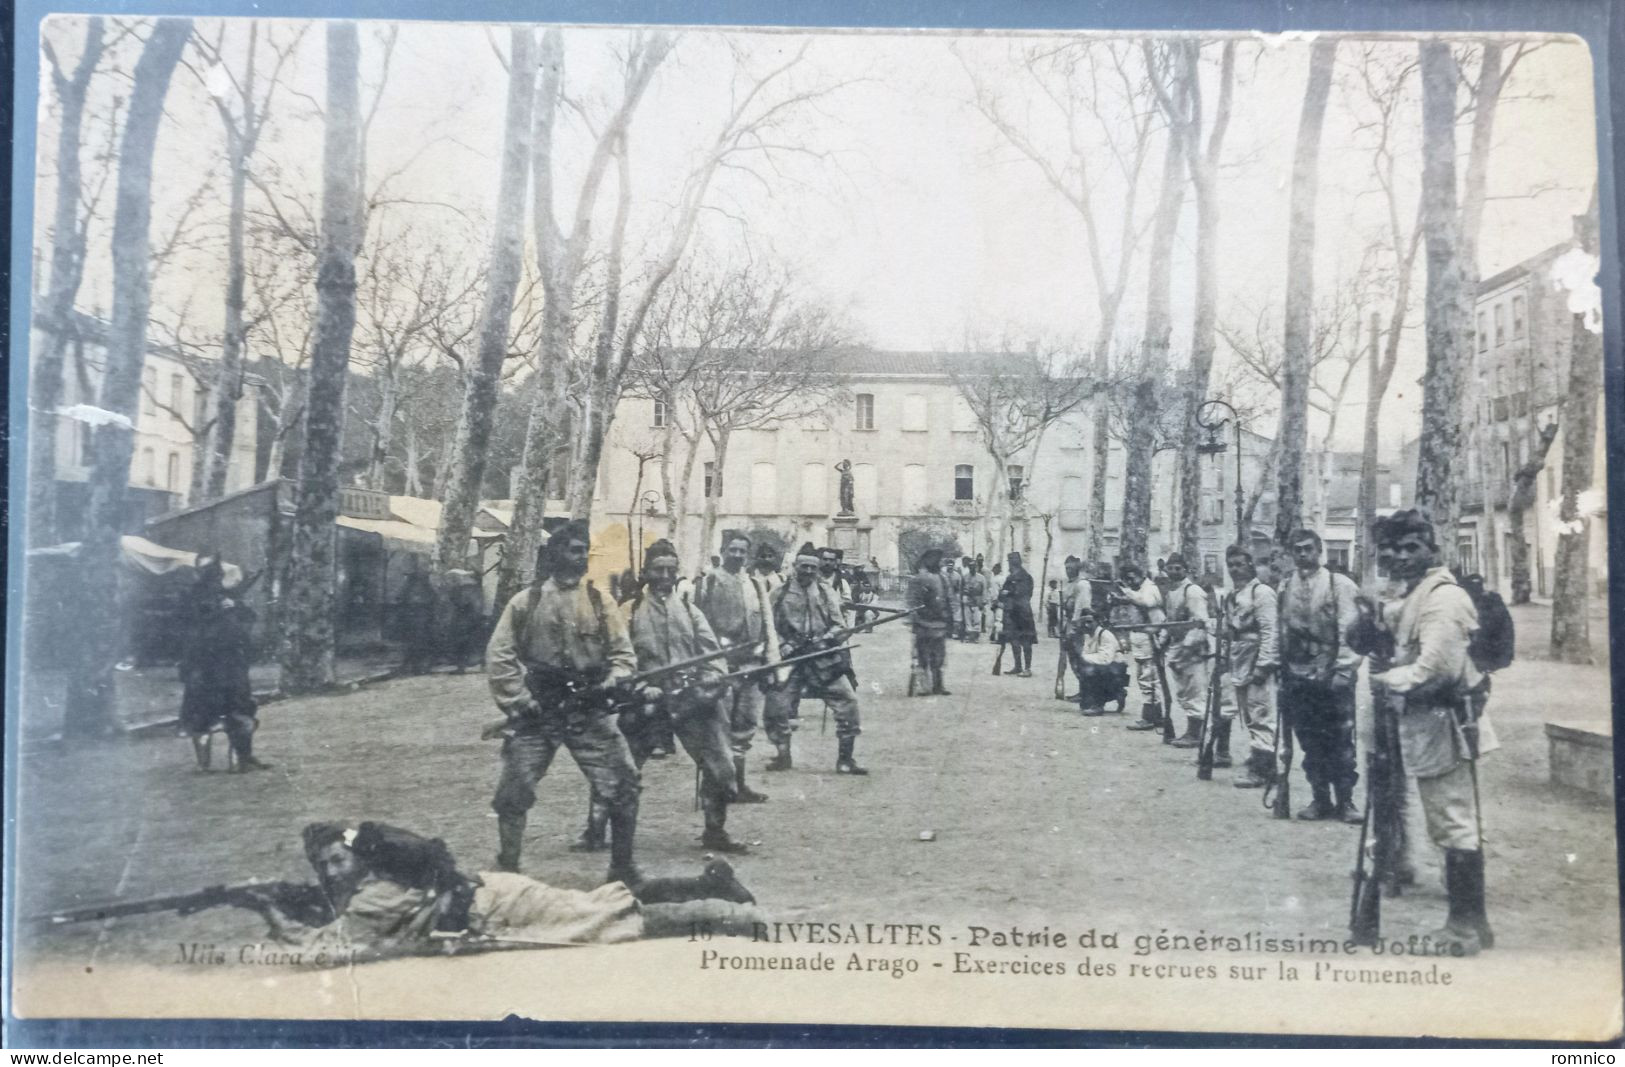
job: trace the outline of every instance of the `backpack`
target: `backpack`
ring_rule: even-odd
[[[1486,589],[1481,578],[1469,576],[1458,580],[1458,584],[1467,592],[1473,603],[1478,619],[1478,628],[1470,638],[1468,653],[1479,672],[1487,673],[1503,669],[1511,664],[1515,657],[1515,625],[1504,599],[1495,591]]]

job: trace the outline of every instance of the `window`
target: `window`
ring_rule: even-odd
[[[1522,339],[1525,335],[1526,301],[1522,294],[1512,296],[1511,303],[1512,335],[1513,339]]]
[[[94,447],[94,428],[88,423],[81,422],[76,424],[75,442],[77,450],[76,465],[82,467],[87,467],[91,466]]]
[[[1501,473],[1503,477],[1510,479],[1513,473],[1513,469],[1511,461],[1511,451],[1509,442],[1502,441],[1501,446],[1502,469]]]
[[[178,453],[172,452],[168,456],[166,473],[165,488],[173,492],[179,489],[180,471],[180,457]]]
[[[952,431],[957,433],[962,432],[975,433],[978,429],[975,414],[969,402],[963,395],[956,394],[953,398],[952,409]]]
[[[1488,348],[1488,324],[1485,312],[1479,311],[1476,318],[1477,351],[1481,353],[1486,352]]]
[[[169,406],[171,410],[172,418],[179,419],[184,411],[184,377],[180,374],[173,374],[171,378]]]
[[[1067,476],[1062,479],[1061,490],[1061,508],[1066,509],[1085,509],[1088,505],[1086,490],[1086,480],[1081,476]]]
[[[1350,541],[1329,541],[1325,542],[1326,554],[1326,563],[1329,569],[1348,574],[1350,559]]]
[[[775,466],[772,462],[758,461],[751,466],[750,503],[751,511],[757,513],[770,513],[777,510],[777,487]]]
[[[1009,499],[1014,500],[1021,500],[1024,486],[1024,466],[1011,464],[1006,468],[1009,480]]]
[[[703,495],[710,498],[713,494],[713,488],[715,483],[716,465],[714,461],[706,461],[703,466]]]
[[[1506,305],[1498,302],[1493,308],[1494,332],[1495,345],[1499,347],[1505,343],[1506,337]]]
[[[855,508],[860,514],[872,515],[875,510],[876,478],[874,465],[865,463],[854,464],[853,469]]]
[[[928,428],[928,407],[926,397],[921,394],[909,394],[904,397],[903,410],[903,424],[902,429],[909,432],[925,432]]]
[[[668,409],[665,400],[655,399],[653,403],[652,421],[651,425],[655,428],[666,428],[668,424]]]
[[[194,392],[193,405],[193,426],[200,428],[204,425],[207,419],[208,393],[206,389],[200,388]]]
[[[803,466],[801,480],[801,513],[806,514],[825,514],[828,510],[826,495],[827,477],[825,465],[819,463],[808,463]]]
[[[158,385],[157,371],[155,367],[146,367],[143,372],[142,383],[142,390],[141,413],[144,418],[151,418],[156,416],[156,401]],[[151,485],[151,478],[147,480]]]
[[[912,464],[903,466],[902,497],[903,509],[905,513],[917,513],[924,510],[927,504],[928,496],[926,470],[925,465]]]
[[[1216,554],[1212,553],[1207,553],[1203,555],[1204,575],[1215,575],[1219,574],[1218,558]]]
[[[1402,506],[1402,500],[1403,486],[1398,482],[1394,482],[1389,484],[1389,506],[1397,509]]]
[[[856,394],[855,429],[861,431],[871,431],[875,429],[874,410],[874,396],[870,394]]]
[[[974,501],[974,467],[970,464],[961,464],[954,467],[954,501]]]
[[[153,448],[149,447],[142,450],[141,456],[140,479],[146,486],[152,486],[156,484],[156,465],[155,452]]]

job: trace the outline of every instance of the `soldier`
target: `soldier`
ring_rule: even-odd
[[[966,573],[961,590],[961,605],[963,616],[963,632],[970,643],[979,643],[983,628],[983,615],[987,598],[988,582],[982,571],[980,561],[965,557],[963,561]]]
[[[581,700],[580,690],[612,686],[635,672],[636,657],[621,609],[585,578],[590,544],[586,522],[576,519],[558,529],[543,548],[548,560],[537,571],[548,576],[510,599],[499,618],[487,648],[488,682],[495,701],[513,727],[503,746],[503,770],[492,805],[497,814],[500,846],[497,869],[517,873],[528,811],[535,803],[535,785],[546,773],[560,745],[566,746],[604,806],[614,836],[608,881],[637,881],[633,849],[641,781],[626,740],[611,716]]]
[[[653,718],[671,723],[673,733],[701,771],[700,802],[704,817],[703,847],[721,852],[745,852],[746,847],[733,841],[726,832],[727,807],[736,795],[736,774],[730,749],[729,722],[722,692],[706,682],[723,674],[720,656],[691,668],[691,678],[667,676]],[[628,627],[640,671],[649,671],[721,649],[707,620],[686,589],[678,590],[679,561],[676,548],[663,538],[647,548],[644,562],[645,592],[627,605]],[[635,733],[629,740],[635,757],[640,746]]]
[[[1116,703],[1120,714],[1126,700],[1127,684],[1127,670],[1121,659],[1121,645],[1110,630],[1100,626],[1098,617],[1088,600],[1077,600],[1069,628],[1076,636],[1075,668],[1080,685],[1079,702],[1081,715],[1093,717],[1105,714],[1105,704]]]
[[[745,565],[752,543],[747,535],[735,532],[726,539],[720,568],[709,573],[699,584],[697,602],[718,640],[739,650],[726,659],[730,671],[775,661],[778,656],[778,638],[774,629],[767,588],[754,576],[746,572]],[[746,782],[746,760],[760,721],[764,698],[762,689],[753,678],[738,685],[723,699],[727,710],[736,788],[735,803],[764,803],[769,797],[749,788]]]
[[[1069,555],[1063,563],[1066,578],[1061,586],[1060,595],[1058,632],[1063,656],[1072,672],[1081,681],[1081,661],[1079,657],[1080,633],[1077,624],[1079,607],[1090,607],[1090,589],[1087,581],[1081,578],[1082,562],[1077,557]],[[1064,699],[1063,687],[1058,687],[1057,698]]]
[[[766,732],[777,748],[777,756],[766,766],[769,771],[792,770],[790,719],[796,715],[803,696],[822,699],[835,716],[838,745],[837,774],[866,775],[868,771],[854,762],[855,739],[861,733],[855,689],[847,677],[850,670],[845,653],[837,651],[830,655],[794,665],[788,683],[769,694],[764,714]],[[774,622],[781,641],[781,654],[786,657],[813,650],[828,635],[843,628],[839,604],[834,591],[819,578],[820,554],[809,542],[796,553],[794,580],[779,587],[772,595]]]
[[[952,590],[942,569],[942,551],[932,548],[921,554],[918,572],[909,579],[906,606],[914,612],[911,621],[913,632],[915,663],[930,684],[929,693],[935,695],[952,695],[944,688],[943,675],[946,652],[945,643],[951,624]],[[921,690],[916,688],[915,695],[927,695]]]
[[[941,573],[948,589],[948,598],[946,606],[948,617],[947,635],[962,640],[964,636],[961,623],[961,614],[959,607],[962,595],[964,577],[957,568],[955,559],[950,555],[942,560]]]
[[[1272,784],[1276,776],[1275,755],[1275,673],[1278,667],[1277,600],[1275,591],[1259,579],[1251,552],[1240,546],[1231,546],[1226,553],[1226,564],[1233,588],[1226,598],[1223,617],[1229,649],[1228,679],[1234,688],[1236,709],[1247,731],[1249,746],[1245,776],[1233,780],[1235,788],[1262,788]],[[1225,719],[1220,722],[1220,740],[1226,753],[1231,720]]]
[[[851,626],[851,614],[846,605],[851,599],[849,584],[840,568],[841,552],[835,548],[825,547],[818,550],[820,580],[826,584],[834,594],[840,607],[840,615],[843,626]]]
[[[1199,623],[1171,641],[1165,659],[1175,702],[1185,717],[1185,734],[1172,743],[1176,748],[1195,748],[1200,745],[1209,678],[1209,662],[1212,652],[1208,629],[1211,619],[1207,592],[1189,577],[1186,563],[1180,554],[1172,554],[1163,562],[1171,585],[1164,596],[1166,618],[1170,623],[1194,621]]]
[[[1130,634],[1129,646],[1131,657],[1135,663],[1136,680],[1142,699],[1141,718],[1126,728],[1137,731],[1150,731],[1162,726],[1163,718],[1153,644],[1161,639],[1146,631],[1136,631]],[[1110,598],[1113,603],[1128,607],[1139,625],[1157,624],[1166,621],[1161,590],[1147,577],[1142,565],[1130,562],[1121,566],[1117,592]]]
[[[1024,569],[1020,552],[1010,552],[1007,557],[1009,572],[1000,589],[999,600],[1003,614],[1003,634],[1013,651],[1016,669],[1010,673],[1022,677],[1031,677],[1032,649],[1037,637],[1032,604],[1034,585],[1031,575]]]
[[[191,594],[189,628],[186,645],[177,668],[184,687],[179,718],[182,731],[191,737],[198,768],[208,771],[212,758],[212,732],[218,727],[224,729],[238,773],[262,770],[271,766],[253,756],[253,736],[257,728],[257,702],[252,694],[250,675],[254,613],[242,600],[247,582],[228,590],[224,585],[223,568],[216,558],[200,565],[197,583]]]
[[[1290,535],[1289,544],[1295,570],[1280,584],[1278,605],[1281,636],[1280,684],[1276,698],[1287,706],[1314,799],[1296,815],[1303,820],[1341,819],[1354,825],[1363,821],[1353,796],[1358,777],[1354,739],[1356,678],[1361,657],[1343,637],[1357,618],[1357,588],[1347,576],[1330,572],[1321,565],[1321,539],[1312,531],[1303,528]]]
[[[1444,851],[1448,915],[1445,927],[1432,936],[1452,952],[1470,956],[1495,944],[1487,918],[1481,817],[1476,768],[1478,758],[1499,746],[1485,711],[1490,686],[1469,652],[1472,636],[1480,624],[1471,598],[1439,562],[1435,529],[1425,514],[1407,509],[1380,521],[1374,534],[1389,560],[1391,576],[1403,585],[1403,598],[1383,607],[1383,622],[1393,638],[1394,665],[1372,676],[1373,683],[1404,698],[1398,733],[1404,774],[1415,777],[1430,838]],[[1395,775],[1395,783],[1402,791],[1404,776]]]

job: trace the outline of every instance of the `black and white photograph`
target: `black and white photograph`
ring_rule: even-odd
[[[27,387],[13,424],[12,863],[9,1004],[16,1017],[766,1023],[1618,1042],[1623,1024],[1611,689],[1602,258],[1607,251],[1592,51],[1581,37],[1530,33],[1017,32],[140,16],[133,9],[42,22],[32,172],[26,325],[9,349]]]

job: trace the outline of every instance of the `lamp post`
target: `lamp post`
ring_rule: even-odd
[[[1208,432],[1208,440],[1197,446],[1197,452],[1204,454],[1222,454],[1227,448],[1217,435],[1227,421],[1233,426],[1235,445],[1235,516],[1237,536],[1236,544],[1245,549],[1250,547],[1244,523],[1244,491],[1242,483],[1242,439],[1239,415],[1229,403],[1221,399],[1213,398],[1204,401],[1198,409],[1196,420],[1198,426]],[[1209,407],[1222,407],[1229,416],[1209,423],[1202,415]]]
[[[636,547],[636,553],[641,554],[645,546],[644,527],[644,517],[655,518],[659,515],[657,507],[662,501],[662,496],[658,491],[651,489],[644,492],[641,497],[643,508],[639,515],[638,532],[638,543]]]

